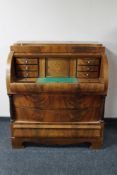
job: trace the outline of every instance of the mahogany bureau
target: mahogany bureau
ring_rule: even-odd
[[[84,143],[89,143],[92,148],[100,148],[103,142],[104,123],[103,119],[104,115],[105,98],[107,94],[108,84],[108,64],[104,46],[101,44],[81,44],[69,42],[63,43],[25,43],[17,43],[11,46],[11,50],[8,58],[7,73],[7,91],[10,101],[11,127],[11,139],[13,148],[20,148],[26,145],[24,143],[33,143],[53,145],[64,145]]]

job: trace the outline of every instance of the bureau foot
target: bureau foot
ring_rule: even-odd
[[[90,148],[95,149],[100,149],[102,146],[102,142],[92,142]]]
[[[42,139],[41,137],[41,139],[37,138],[25,138],[21,137],[23,138],[12,138],[12,148],[16,148],[18,149],[23,148],[29,143],[37,144],[42,145],[57,146],[61,146],[74,145],[78,145],[84,143],[91,143],[90,148],[95,149],[100,149],[102,146],[102,142],[101,140],[95,141],[97,140],[85,139],[84,138],[80,139],[82,138],[78,139],[74,138],[70,139],[60,138],[54,139],[50,138],[52,139],[48,138],[50,139],[46,138]]]
[[[12,148],[16,148],[19,149],[17,148],[21,149],[19,148],[24,148],[23,141],[22,139],[14,138],[12,138]]]

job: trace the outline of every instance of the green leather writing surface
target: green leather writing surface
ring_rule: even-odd
[[[65,77],[47,77],[45,78],[38,78],[36,82],[37,83],[42,83],[40,84],[45,83],[43,84],[48,83],[77,83],[78,81],[78,79],[77,78],[73,78],[69,77],[71,78]]]

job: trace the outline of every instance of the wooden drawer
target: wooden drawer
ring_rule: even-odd
[[[77,67],[77,71],[98,71],[99,69],[99,67],[97,66],[82,66],[78,65]]]
[[[36,71],[17,71],[17,76],[20,77],[26,77],[24,78],[33,77],[38,77],[38,72]]]
[[[30,59],[32,58],[16,58],[16,64],[38,64],[38,59],[34,58]]]
[[[88,58],[90,59],[86,58],[81,58],[83,59],[80,58],[78,59],[77,60],[77,65],[99,65],[100,61],[100,59],[94,58],[95,59]]]
[[[37,71],[38,69],[38,65],[24,65],[18,64],[20,65],[16,65],[16,70],[29,71],[27,70],[34,71],[34,70]]]
[[[70,142],[65,142],[66,139],[70,139],[68,140],[71,141],[71,139],[75,139],[76,141],[80,138],[85,138],[87,143],[87,139],[93,138],[98,140],[101,136],[102,135],[102,131],[100,128],[100,127],[95,128],[93,124],[92,126],[94,127],[88,127],[88,125],[81,127],[83,126],[78,127],[77,125],[69,125],[65,127],[66,126],[61,124],[55,125],[43,125],[45,124],[37,125],[33,125],[35,124],[29,126],[29,129],[25,123],[24,125],[18,124],[19,125],[15,124],[14,123],[13,127],[13,138],[27,138],[26,140],[30,139],[31,138],[36,138],[37,141],[38,140],[41,140],[43,137],[45,140],[45,141],[41,143],[43,143],[47,144],[50,138],[54,139],[54,145],[56,145],[55,139],[57,138],[58,142],[57,141],[57,146],[59,141],[59,145],[63,145],[70,144]],[[64,137],[64,142],[60,140],[58,140]],[[39,138],[41,139],[38,139],[37,138]]]
[[[83,122],[90,121],[96,121],[100,119],[101,111],[102,113],[102,108],[89,108],[77,110],[44,110],[40,110],[36,108],[15,108],[15,116],[17,121],[26,121],[45,122],[74,122],[85,121]]]
[[[13,95],[13,102],[15,107],[27,107],[31,108],[46,109],[81,109],[93,107],[99,107],[99,108],[103,105],[104,101],[103,102],[104,98],[102,96],[98,96],[84,95],[79,95],[75,94],[71,95],[53,94],[43,94],[37,95],[39,94],[34,94],[32,95]]]
[[[100,73],[96,72],[77,72],[77,77],[80,78],[98,78],[99,75],[98,74]]]

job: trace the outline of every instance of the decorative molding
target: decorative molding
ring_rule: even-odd
[[[117,126],[117,118],[104,118],[105,126]],[[0,121],[10,121],[10,117],[6,116],[2,117],[0,117]]]

